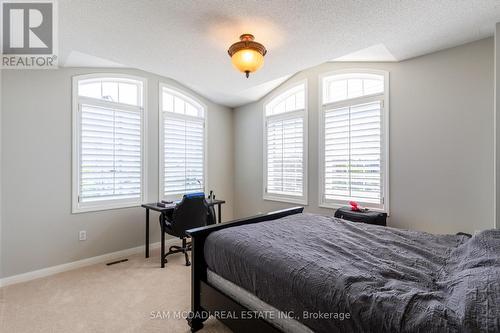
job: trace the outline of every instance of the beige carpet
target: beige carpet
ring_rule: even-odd
[[[148,260],[141,254],[130,256],[128,262],[107,266],[103,264],[95,265],[19,284],[6,287],[0,289],[0,332],[12,333],[23,332],[176,332],[191,332],[185,319],[166,318],[168,311],[174,312],[187,311],[190,307],[190,267],[184,266],[184,257],[181,253],[169,257],[169,262],[163,270],[159,266],[159,252],[155,249]],[[200,332],[231,332],[222,324],[211,317]]]

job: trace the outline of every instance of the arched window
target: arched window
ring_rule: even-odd
[[[320,159],[320,172],[321,206],[336,207],[345,205],[350,201],[356,201],[367,207],[383,210],[388,210],[388,104],[387,96],[388,88],[388,73],[379,71],[362,70],[348,72],[344,71],[332,73],[321,77],[321,94]]]
[[[160,192],[160,198],[167,199],[179,199],[183,194],[204,191],[206,182],[206,143],[205,136],[206,108],[197,100],[183,92],[165,85],[161,83],[160,88]]]
[[[265,124],[264,143],[264,199],[307,204],[307,153],[306,149],[307,133],[307,122],[306,83],[302,82],[271,99],[264,107]]]
[[[142,203],[145,191],[144,128],[144,98],[143,94],[145,82],[142,78],[116,74],[93,74],[73,77],[73,212],[79,212],[135,206]]]

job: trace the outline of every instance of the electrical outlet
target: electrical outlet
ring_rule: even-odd
[[[87,239],[87,235],[85,230],[81,230],[83,231],[79,231],[79,240],[81,241],[85,241]]]

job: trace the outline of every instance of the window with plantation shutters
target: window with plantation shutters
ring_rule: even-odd
[[[386,73],[365,72],[336,74],[327,76],[322,78],[321,143],[321,205],[337,207],[348,204],[349,201],[355,201],[367,207],[383,210],[387,210],[388,205],[387,166],[388,151],[387,146],[387,107],[385,99],[388,80]]]
[[[144,185],[144,141],[143,124],[144,120],[143,97],[143,82],[134,78],[122,77],[104,77],[93,75],[74,78],[74,144],[73,169],[74,187],[73,211],[75,212],[127,207],[138,205],[143,201]]]
[[[205,109],[202,105],[187,95],[181,92],[162,85],[161,90],[160,112],[162,121],[160,132],[160,159],[161,163],[160,172],[160,197],[166,199],[176,199],[187,193],[203,192],[205,187]]]
[[[306,122],[305,83],[301,83],[276,97],[265,105],[265,131],[264,168],[265,172],[264,183],[264,199],[305,204],[307,200],[306,189],[306,153],[305,149],[306,133]]]

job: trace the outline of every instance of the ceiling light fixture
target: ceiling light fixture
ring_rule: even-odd
[[[266,48],[261,44],[254,41],[254,36],[250,34],[244,34],[240,36],[240,41],[233,44],[229,47],[228,53],[232,60],[233,65],[240,71],[245,73],[248,79],[250,73],[257,71],[263,65],[264,61],[264,57],[267,52]]]

